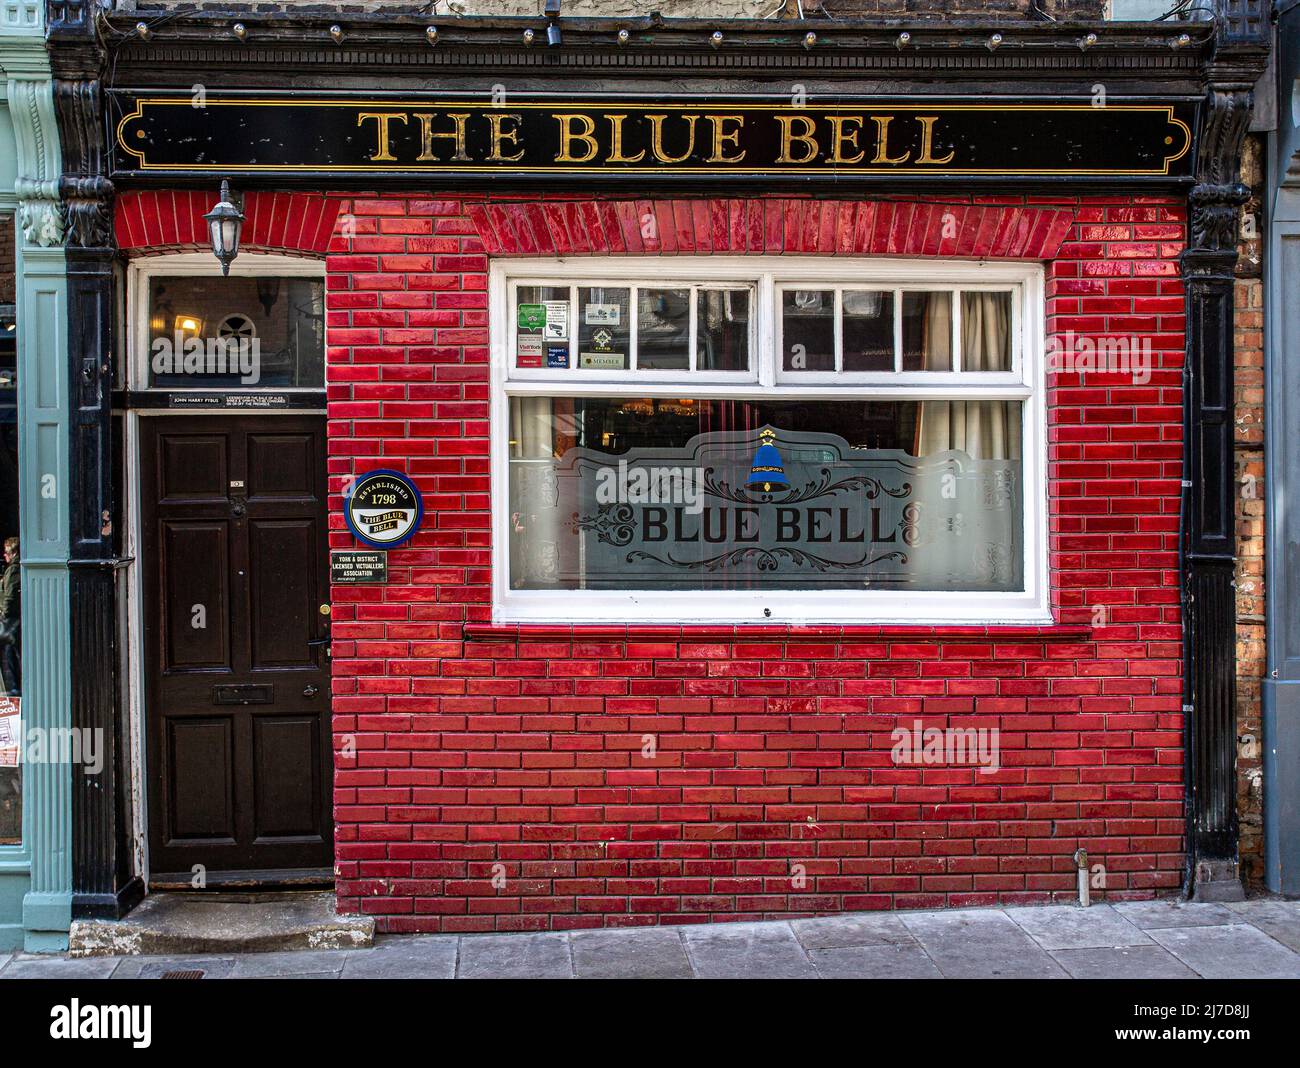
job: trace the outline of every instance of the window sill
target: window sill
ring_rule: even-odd
[[[843,625],[791,625],[629,624],[623,625],[591,624],[472,623],[464,626],[464,638],[469,641],[539,641],[630,640],[741,641],[770,640],[802,642],[853,641],[880,639],[1006,640],[1090,640],[1094,631],[1088,624],[926,625],[893,624]]]

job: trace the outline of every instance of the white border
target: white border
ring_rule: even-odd
[[[491,388],[490,411],[493,621],[505,623],[553,623],[557,622],[777,624],[837,623],[966,624],[1049,623],[1048,527],[1044,272],[1040,264],[910,260],[879,257],[612,257],[493,259],[489,269]],[[507,438],[509,397],[530,395],[617,396],[676,397],[684,392],[682,374],[669,383],[632,371],[598,374],[540,370],[524,374],[512,369],[509,294],[513,283],[568,284],[596,278],[612,286],[626,279],[753,281],[757,298],[755,359],[758,373],[726,384],[706,375],[690,375],[689,395],[700,398],[750,399],[776,396],[810,400],[860,397],[864,391],[889,400],[951,399],[956,388],[965,399],[1021,399],[1024,403],[1022,454],[1025,514],[1024,591],[964,593],[941,591],[542,591],[509,590],[508,544],[508,473]],[[1013,289],[1016,326],[1013,372],[854,374],[845,384],[777,382],[777,286],[808,281],[849,288],[939,286]]]
[[[130,751],[128,756],[132,795],[132,869],[149,887],[148,787],[145,772],[147,739],[145,729],[143,637],[143,563],[140,556],[142,516],[139,419],[148,418],[201,418],[206,415],[295,415],[326,414],[323,409],[258,409],[129,409],[124,420],[124,504],[126,515],[124,555],[129,561],[125,581],[126,598],[125,623],[138,640],[127,641],[128,704]],[[128,389],[143,390],[148,384],[148,280],[157,275],[221,276],[219,265],[211,253],[184,253],[146,256],[129,263],[127,273],[126,369]],[[326,266],[323,260],[244,253],[232,264],[230,274],[240,276],[273,275],[325,278]],[[180,392],[231,393],[231,389],[186,390]],[[277,389],[273,392],[319,392],[320,386],[313,389]],[[178,392],[170,389],[152,389],[156,393]]]

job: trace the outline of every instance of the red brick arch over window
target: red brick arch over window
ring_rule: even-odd
[[[1053,259],[1075,219],[1068,207],[1015,204],[951,204],[885,200],[849,201],[770,197],[746,199],[526,199],[470,202],[466,210],[489,255],[548,255],[766,253],[925,256],[1038,260]],[[244,249],[324,256],[334,231],[342,199],[314,193],[250,191],[244,198],[245,225],[240,246]],[[216,190],[151,190],[125,193],[118,198],[115,222],[119,248],[141,252],[208,247],[204,214],[216,201]]]
[[[567,200],[552,199],[469,202],[467,212],[489,255],[576,255],[740,253],[770,253],[923,256],[1041,260],[1053,259],[1074,221],[1074,211],[1061,206],[920,203],[908,201],[843,201],[800,198]]]
[[[126,251],[146,252],[180,250],[210,247],[204,214],[217,202],[218,192],[214,190],[172,190],[127,192],[117,198],[115,228],[119,247]],[[330,242],[342,201],[336,198],[314,193],[249,191],[244,198],[245,222],[241,238],[241,249],[323,257]]]

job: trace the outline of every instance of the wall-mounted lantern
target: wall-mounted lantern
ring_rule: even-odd
[[[230,264],[238,254],[242,226],[245,218],[243,214],[231,199],[228,180],[223,179],[221,183],[219,201],[204,217],[208,224],[213,253],[222,265],[223,275],[228,275]]]

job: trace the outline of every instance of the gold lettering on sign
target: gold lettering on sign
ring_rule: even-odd
[[[636,156],[628,157],[623,154],[623,123],[628,116],[624,114],[610,114],[603,117],[609,120],[611,127],[611,150],[606,162],[610,163],[631,164],[639,162],[645,157],[645,149],[640,150]]]
[[[818,156],[818,146],[814,136],[815,122],[807,116],[797,115],[793,116],[775,116],[781,125],[781,150],[777,163],[794,163],[799,164],[811,162]],[[792,155],[792,149],[795,143],[803,144],[807,151],[798,159]],[[802,124],[803,133],[795,133],[792,126],[797,122]]]
[[[652,133],[652,152],[658,162],[665,163],[680,163],[689,159],[694,151],[695,129],[699,114],[691,114],[679,116],[687,122],[688,136],[688,142],[686,150],[682,155],[674,157],[669,155],[665,152],[663,140],[663,123],[667,116],[662,114],[646,116],[651,121]]]
[[[955,157],[955,149],[942,159],[937,159],[932,157],[934,125],[937,120],[937,116],[918,116],[917,121],[922,125],[922,135],[920,156],[917,161],[920,164],[927,164],[942,165],[951,162]]]
[[[597,141],[592,135],[595,129],[595,122],[586,114],[554,114],[555,119],[560,125],[560,149],[556,158],[557,162],[574,163],[583,163],[592,160],[597,154],[599,147]],[[572,150],[574,141],[582,142],[586,149],[585,155],[573,156]],[[581,132],[574,132],[572,127],[575,120],[583,125]]]
[[[828,161],[833,164],[857,164],[865,158],[865,151],[860,149],[858,138],[863,120],[863,116],[859,115],[837,116],[839,115],[826,116],[832,128],[831,154]],[[845,146],[858,150],[853,156],[844,156]],[[852,129],[845,128],[849,122],[857,125]]]
[[[712,163],[738,163],[743,161],[747,151],[742,148],[737,156],[727,156],[724,148],[728,144],[738,148],[744,121],[744,115],[711,115],[707,116],[713,128],[713,153],[705,162]],[[727,122],[735,122],[736,128],[729,131],[724,127]]]
[[[507,141],[513,147],[518,147],[518,129],[505,130],[502,126],[503,119],[511,119],[518,125],[522,125],[522,115],[517,113],[507,113],[491,112],[487,115],[491,137],[491,152],[487,159],[492,162],[513,162],[523,158],[525,152],[521,147],[515,155],[505,155],[503,149]]]
[[[888,152],[888,130],[894,116],[872,116],[872,120],[877,128],[877,152],[871,163],[878,164],[898,165],[909,161],[909,155],[906,151],[901,157],[889,157]]]
[[[422,149],[418,161],[431,161],[436,159],[432,152],[433,139],[444,138],[451,140],[455,146],[455,153],[449,158],[458,161],[468,161],[470,157],[466,151],[466,122],[469,117],[469,113],[450,113],[446,116],[454,122],[453,131],[434,132],[432,126],[437,113],[414,113],[421,124],[421,139]]]
[[[377,146],[375,152],[369,157],[373,161],[395,161],[396,157],[390,152],[390,141],[389,124],[391,120],[398,120],[404,124],[409,120],[405,112],[363,112],[358,114],[356,127],[362,127],[364,120],[373,119],[377,120]]]

